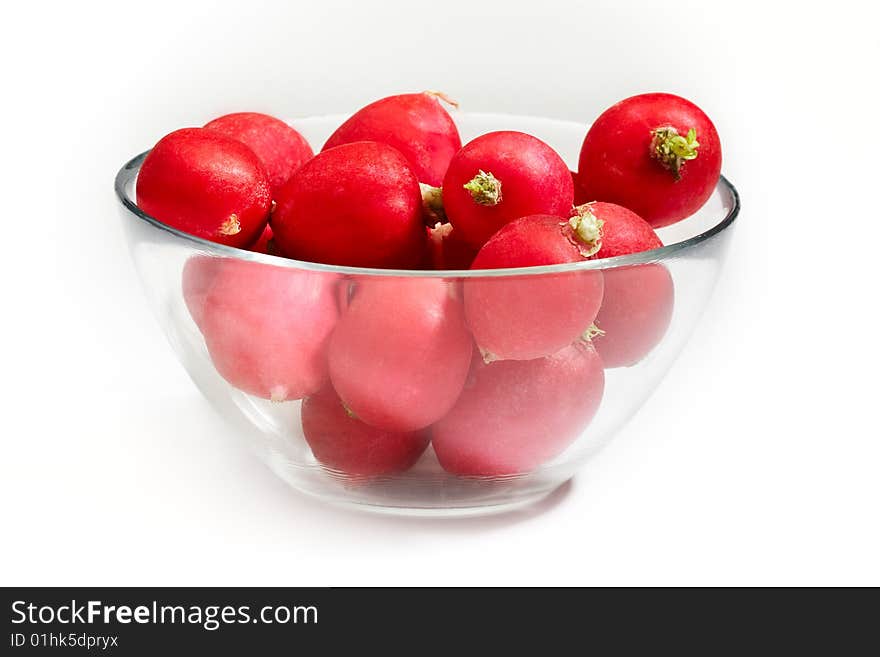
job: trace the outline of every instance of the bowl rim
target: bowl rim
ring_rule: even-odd
[[[122,206],[139,219],[154,227],[191,243],[193,247],[218,257],[232,257],[242,260],[295,269],[350,275],[429,278],[478,278],[549,274],[586,270],[598,270],[650,263],[668,259],[683,251],[690,249],[708,240],[729,228],[738,217],[741,207],[740,197],[736,188],[724,175],[720,176],[716,187],[731,200],[731,207],[720,221],[705,231],[686,239],[643,252],[580,262],[528,267],[475,270],[437,270],[389,269],[334,265],[299,260],[256,252],[216,243],[185,232],[168,225],[149,215],[139,208],[127,190],[136,177],[142,163],[150,151],[146,150],[132,158],[122,166],[116,175],[114,187],[116,195]],[[491,113],[472,112],[473,116],[491,116]],[[521,117],[533,119],[539,117]]]

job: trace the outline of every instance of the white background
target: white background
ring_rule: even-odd
[[[0,584],[205,584],[302,585],[379,584],[880,584],[878,377],[878,130],[878,16],[868,3],[835,2],[818,8],[807,3],[633,2],[430,2],[187,2],[13,3],[0,20],[0,230],[2,249],[0,524]],[[648,90],[672,91],[694,99],[713,117],[725,145],[725,172],[741,190],[744,206],[726,270],[694,338],[656,393],[610,447],[568,485],[535,509],[488,519],[437,521],[381,517],[329,508],[292,492],[238,445],[180,368],[142,298],[121,235],[111,184],[119,165],[172,129],[245,108],[291,117],[353,109],[383,95],[426,88],[444,89],[472,110],[536,114],[588,122],[614,100]]]

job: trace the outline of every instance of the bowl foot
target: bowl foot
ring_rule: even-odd
[[[550,508],[563,499],[570,487],[570,480],[566,480],[538,490],[523,491],[512,489],[506,499],[494,499],[490,501],[475,500],[470,503],[463,500],[455,500],[444,504],[433,501],[429,504],[420,504],[416,502],[405,504],[389,501],[360,499],[329,494],[324,490],[314,490],[289,481],[290,486],[299,493],[339,508],[389,516],[420,518],[468,518],[501,515],[509,513],[525,513],[536,515]]]

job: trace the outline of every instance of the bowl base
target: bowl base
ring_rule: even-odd
[[[458,506],[408,506],[360,501],[326,495],[320,492],[298,486],[288,481],[292,489],[299,493],[339,508],[380,515],[416,518],[469,518],[489,516],[529,510],[541,511],[551,500],[560,497],[560,493],[568,489],[570,480],[565,480],[546,489],[519,495],[508,501]]]

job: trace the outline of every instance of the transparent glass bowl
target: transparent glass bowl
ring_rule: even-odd
[[[180,232],[149,217],[136,206],[134,190],[138,170],[146,154],[140,154],[119,170],[115,184],[129,248],[149,303],[180,361],[210,403],[260,455],[272,470],[294,488],[327,501],[388,512],[441,515],[487,513],[530,502],[544,496],[572,477],[635,413],[658,384],[688,338],[709,297],[719,273],[740,205],[735,188],[723,177],[708,202],[695,216],[657,231],[666,246],[647,252],[602,260],[522,270],[464,271],[393,271],[331,266],[285,259],[218,245]],[[272,371],[278,367],[278,357],[266,357],[267,349],[220,354],[217,367],[187,302],[192,306],[192,282],[182,283],[188,261],[190,274],[208,259],[209,266],[231,261],[254,276],[309,278],[308,290],[332,288],[339,307],[362,285],[378,280],[442,281],[454,298],[461,298],[463,286],[487,280],[496,286],[514,286],[528,280],[528,289],[537,290],[601,270],[605,283],[607,312],[616,314],[609,321],[628,342],[617,354],[606,354],[610,360],[623,360],[627,366],[605,367],[601,403],[591,421],[569,400],[582,398],[585,405],[597,396],[594,376],[590,388],[559,396],[522,380],[502,380],[500,387],[532,395],[526,400],[503,399],[487,403],[476,424],[486,430],[460,433],[456,438],[492,467],[474,472],[446,472],[430,444],[415,464],[403,472],[364,476],[327,468],[315,458],[304,436],[301,420],[302,400],[274,401],[244,391],[228,383],[218,369],[242,388],[249,388],[236,378],[236,368]],[[513,129],[533,134],[553,146],[571,166],[575,162],[587,126],[576,123],[530,117],[457,112],[455,116],[464,142],[492,130]],[[314,146],[320,146],[345,116],[327,116],[292,121]],[[260,298],[247,299],[248,317],[228,317],[230,331],[261,317]],[[659,307],[638,294],[660,275],[667,298]],[[291,325],[291,336],[314,330],[315,313],[303,312],[301,330]],[[611,333],[593,338],[600,356]],[[287,353],[288,362],[298,358],[281,347],[268,353]],[[474,386],[472,374],[462,393],[462,400]],[[449,372],[437,371],[427,374],[441,381]],[[402,391],[388,390],[383,393],[399,399]],[[521,376],[530,369],[518,368],[509,377]],[[542,316],[527,318],[540,327]],[[532,455],[518,459],[517,450]],[[581,301],[573,296],[569,301],[574,306]],[[191,286],[186,299],[182,289]]]

